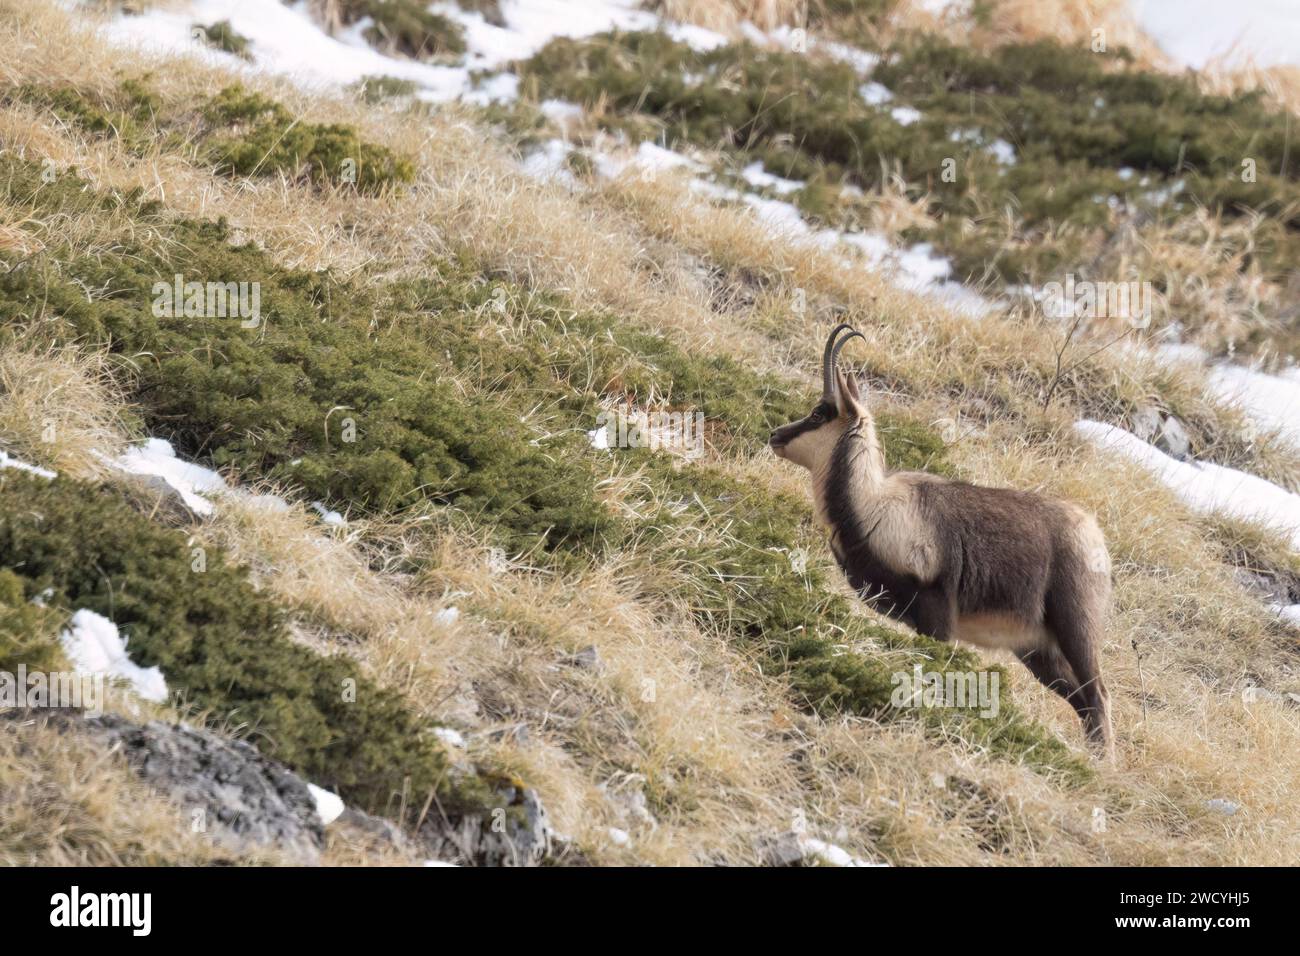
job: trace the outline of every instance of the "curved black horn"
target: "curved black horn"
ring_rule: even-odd
[[[866,338],[860,331],[854,330],[850,334],[845,336],[836,343],[831,355],[831,363],[832,369],[838,368],[838,357],[840,352],[847,342],[855,338],[862,338],[865,342]]]
[[[832,330],[826,342],[823,357],[823,396],[829,399],[834,396],[834,378],[832,365],[835,354],[836,337],[844,330],[853,328],[848,323],[841,323]]]

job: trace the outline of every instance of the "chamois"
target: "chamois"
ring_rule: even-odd
[[[846,342],[864,335],[843,323],[831,331],[822,357],[823,395],[807,417],[773,430],[769,444],[776,455],[810,471],[817,516],[829,529],[832,552],[854,590],[873,607],[939,641],[956,640],[1013,651],[1039,681],[1065,698],[1079,714],[1091,743],[1113,752],[1108,696],[1099,669],[1100,648],[1110,600],[1110,560],[1101,531],[1091,515],[1072,503],[1018,490],[977,486],[924,473],[888,470],[872,416],[860,394],[857,378],[840,370],[837,356]]]

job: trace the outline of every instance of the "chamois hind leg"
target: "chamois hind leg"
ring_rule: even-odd
[[[1108,692],[1101,677],[1100,664],[1100,634],[1095,624],[1101,619],[1085,596],[1080,600],[1066,602],[1066,608],[1057,607],[1057,613],[1049,613],[1048,628],[1055,638],[1057,646],[1072,670],[1077,682],[1077,690],[1069,698],[1083,721],[1088,740],[1113,756],[1113,743]]]
[[[915,629],[920,633],[939,641],[947,642],[953,639],[955,631],[957,614],[955,602],[951,595],[936,586],[917,593],[912,610]]]
[[[1053,641],[1041,646],[1016,652],[1018,657],[1030,671],[1044,686],[1058,694],[1073,706],[1082,718],[1081,702],[1078,695],[1079,683],[1070,665]]]

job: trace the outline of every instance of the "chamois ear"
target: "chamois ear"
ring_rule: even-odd
[[[836,369],[836,402],[840,416],[853,419],[860,419],[866,417],[867,412],[859,390],[856,376],[841,369]]]

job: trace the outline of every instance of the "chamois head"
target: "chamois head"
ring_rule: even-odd
[[[866,338],[846,324],[840,324],[830,333],[823,354],[823,393],[809,415],[802,419],[774,429],[768,442],[775,454],[816,473],[825,469],[837,444],[846,431],[867,415],[854,375],[843,373],[838,364],[838,355],[843,346],[854,337]],[[837,337],[846,329],[850,333],[837,341]]]

